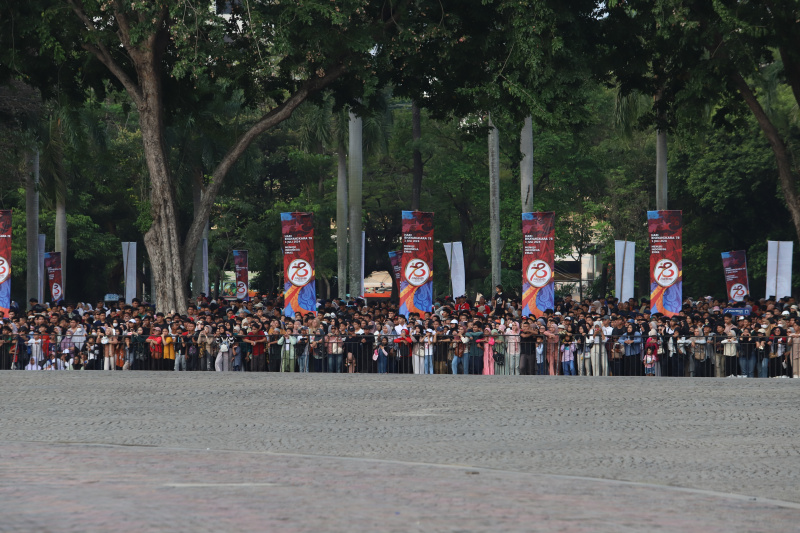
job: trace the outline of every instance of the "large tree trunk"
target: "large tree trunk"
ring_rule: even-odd
[[[66,214],[66,197],[62,194],[58,194],[56,200],[55,235],[55,251],[61,253],[62,285],[64,294],[66,294],[67,280],[67,262],[68,242],[67,240],[68,234]]]
[[[39,151],[37,146],[31,154],[29,168],[26,177],[26,237],[27,259],[27,299],[38,298],[39,288],[39,247],[38,243],[39,237],[39,194],[38,190],[39,176]]]
[[[522,212],[533,212],[534,198],[534,181],[533,177],[534,163],[532,117],[528,116],[526,118],[520,134],[520,149],[522,156],[520,163],[520,175]]]
[[[349,232],[349,293],[353,296],[359,296],[361,283],[362,239],[362,162],[363,142],[362,138],[363,124],[362,119],[351,112],[349,124],[349,169],[348,176]]]
[[[154,54],[146,51],[142,53],[143,59],[139,64],[139,77],[142,96],[139,106],[140,121],[145,159],[150,178],[150,194],[152,225],[144,236],[144,242],[148,252],[151,267],[155,281],[154,294],[157,309],[161,311],[176,311],[184,315],[188,305],[186,287],[181,258],[181,244],[178,234],[178,222],[175,207],[173,190],[164,138],[163,114],[160,81]]]
[[[348,247],[347,234],[348,236],[348,194],[347,171],[347,160],[346,149],[343,142],[340,142],[337,151],[338,166],[337,167],[337,199],[336,232],[337,254],[337,279],[338,297],[342,299],[346,298],[347,290],[347,269]]]
[[[489,163],[489,196],[491,263],[492,279],[493,287],[501,283],[501,253],[500,230],[500,219],[499,212],[500,208],[499,165],[499,132],[492,122],[490,116],[489,121],[488,147]]]
[[[412,101],[412,141],[414,145],[412,156],[413,167],[412,184],[411,210],[415,211],[420,209],[421,188],[423,177],[423,164],[421,152],[418,145],[421,138],[421,125],[420,110],[416,103]]]
[[[792,159],[787,147],[778,130],[771,121],[747,82],[739,73],[735,72],[731,77],[740,94],[754,115],[759,125],[766,137],[773,151],[777,165],[779,178],[784,199],[789,210],[798,239],[800,239],[800,196],[798,192],[798,179],[792,169]]]

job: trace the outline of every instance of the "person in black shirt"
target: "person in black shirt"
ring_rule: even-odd
[[[536,336],[532,331],[529,323],[526,321],[522,323],[522,328],[520,334],[520,356],[519,371],[520,375],[531,375],[535,374],[535,348]]]
[[[506,299],[503,290],[502,285],[497,285],[495,288],[495,294],[492,299],[492,310],[491,315],[502,317],[503,316]]]

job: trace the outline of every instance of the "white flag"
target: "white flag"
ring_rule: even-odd
[[[615,240],[615,296],[621,302],[633,297],[634,293],[635,252],[635,242]]]
[[[767,275],[766,278],[766,298],[774,297],[779,299],[785,296],[791,296],[791,284],[793,241],[768,241]]]
[[[137,274],[136,268],[137,264],[136,258],[137,242],[123,242],[122,245],[125,289],[125,302],[129,305],[136,296]]]
[[[454,242],[450,243],[444,243],[445,250],[450,270],[453,293],[453,299],[466,294],[465,282],[465,268],[462,242]]]

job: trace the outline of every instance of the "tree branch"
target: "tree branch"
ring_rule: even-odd
[[[343,74],[347,68],[343,59],[329,69],[323,76],[308,80],[293,94],[289,98],[266,114],[248,130],[240,136],[229,150],[213,172],[211,181],[202,193],[198,210],[195,214],[184,243],[181,257],[184,276],[188,278],[192,269],[195,251],[207,219],[219,191],[229,171],[256,138],[262,133],[289,118],[295,109],[310,96],[331,84]]]
[[[82,48],[91,53],[102,63],[106,66],[109,70],[122,84],[137,106],[140,105],[142,98],[141,90],[137,84],[131,79],[118,63],[114,60],[106,47],[98,38],[96,42],[96,46],[88,43],[83,43]],[[92,22],[85,13],[79,0],[67,0],[72,9],[76,15],[84,24],[90,33],[96,34],[97,30]]]
[[[792,171],[791,160],[785,143],[778,130],[770,120],[756,96],[746,81],[738,71],[732,71],[731,79],[753,114],[772,148],[774,153],[778,169],[779,178],[785,201],[791,215],[797,235],[800,236],[800,195],[798,191],[796,178]]]

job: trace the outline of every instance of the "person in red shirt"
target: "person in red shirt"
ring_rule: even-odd
[[[163,353],[162,332],[160,327],[156,326],[151,329],[151,334],[145,341],[150,345],[151,363],[151,370],[163,370]]]
[[[401,336],[394,339],[393,342],[395,345],[399,366],[398,373],[409,373],[409,364],[411,352],[411,347],[414,339],[410,335],[408,329],[402,329]]]
[[[476,306],[477,312],[478,317],[484,318],[489,316],[491,312],[491,306],[487,304],[485,299],[482,295],[478,301]]]
[[[460,296],[457,298],[457,302],[455,306],[455,310],[458,311],[468,311],[470,310],[470,306],[466,301],[466,297],[464,296]]]
[[[258,322],[254,321],[250,330],[244,339],[244,341],[252,346],[252,364],[251,369],[255,372],[262,372],[266,371],[266,365],[265,346],[266,338],[264,333],[260,328]]]

